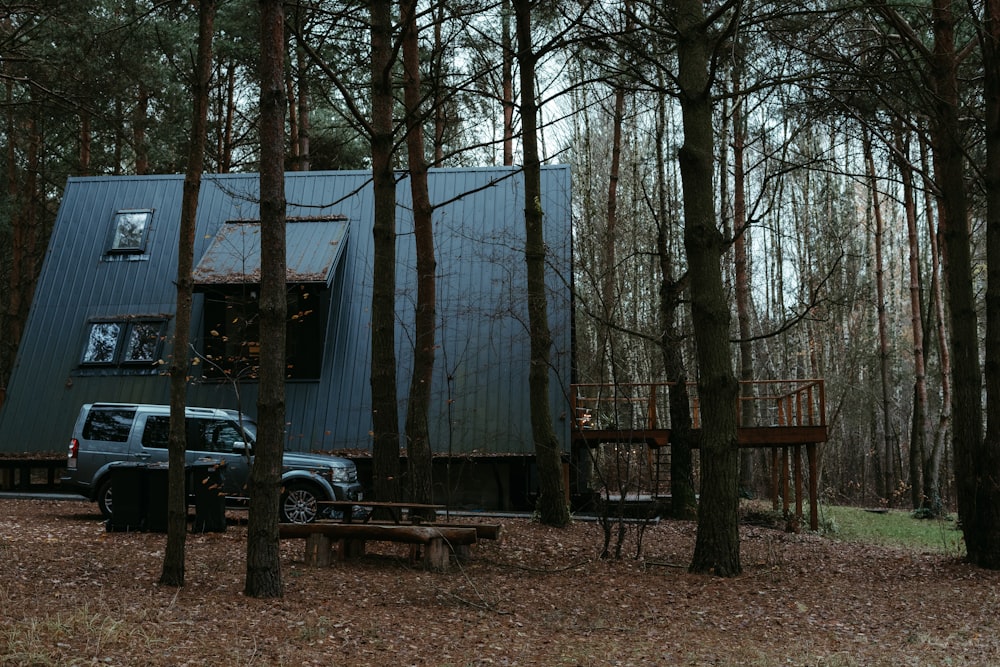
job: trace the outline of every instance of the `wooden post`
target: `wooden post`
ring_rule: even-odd
[[[782,503],[783,514],[787,517],[790,508],[789,491],[789,451],[787,446],[782,448],[781,465],[781,473]]]
[[[331,557],[332,545],[329,537],[321,533],[314,533],[306,536],[305,551],[305,563],[309,566],[329,566],[331,563]]]
[[[777,448],[771,447],[771,483],[772,509],[777,511],[779,507],[779,454]]]
[[[439,537],[435,537],[430,540],[425,549],[425,569],[441,572],[447,571],[449,565],[450,553],[448,546],[443,538]]]
[[[806,447],[808,463],[809,484],[810,506],[810,528],[813,532],[818,530],[818,481],[817,479],[818,469],[816,457],[816,443],[809,443]]]
[[[796,521],[795,524],[797,533],[800,526],[803,515],[803,506],[802,502],[803,488],[801,452],[801,445],[796,445],[793,450],[794,462],[794,466]]]

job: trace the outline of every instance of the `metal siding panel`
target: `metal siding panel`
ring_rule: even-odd
[[[108,315],[126,312],[173,312],[176,238],[183,178],[172,176],[69,179],[0,423],[0,451],[62,451],[80,404],[94,400],[166,402],[169,384],[164,377],[71,377],[82,349],[84,320],[103,309]],[[430,180],[432,202],[450,201],[462,192],[471,193],[435,210],[434,224],[439,276],[439,342],[431,418],[436,451],[532,454],[527,397],[527,335],[524,308],[523,191],[519,172],[504,168],[432,170]],[[307,172],[288,175],[286,190],[290,215],[347,215],[352,227],[329,293],[328,323],[321,381],[289,383],[286,396],[291,449],[368,449],[370,445],[370,321],[373,203],[369,172]],[[257,219],[257,175],[219,175],[204,177],[198,211],[195,257],[201,257],[224,220]],[[155,207],[147,262],[102,262],[106,228],[115,209]],[[543,169],[547,233],[553,261],[569,274],[569,168]],[[399,236],[400,325],[397,331],[400,397],[405,395],[412,360],[405,335],[412,327],[414,257],[411,234]],[[569,289],[561,276],[549,276],[554,295],[549,311],[554,337],[554,380],[569,382]],[[216,383],[191,386],[191,404],[238,408],[255,415],[256,385],[243,385],[241,407],[231,386]],[[564,388],[553,382],[553,410],[561,441],[568,449],[568,422],[558,420],[566,405]],[[25,427],[37,405],[46,405],[46,425]],[[401,213],[409,199],[409,183],[403,180],[398,188]],[[200,313],[194,313],[193,340],[200,339]],[[412,230],[412,219],[403,215],[399,230]]]

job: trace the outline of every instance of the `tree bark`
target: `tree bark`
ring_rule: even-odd
[[[739,338],[739,377],[743,382],[740,386],[740,426],[752,426],[755,422],[753,392],[754,370],[751,319],[750,273],[747,246],[749,231],[746,210],[746,183],[744,163],[745,153],[746,125],[742,114],[744,102],[741,92],[740,73],[738,67],[733,74],[733,172],[733,250],[735,285],[735,298]],[[753,449],[741,449],[740,454],[739,486],[742,493],[752,495],[754,482],[753,471]]]
[[[400,11],[403,21],[403,45],[404,98],[410,183],[413,206],[414,238],[416,249],[417,293],[414,339],[414,362],[409,391],[406,422],[407,452],[410,492],[414,502],[431,503],[433,495],[432,456],[428,420],[435,356],[436,298],[436,269],[431,206],[428,189],[427,167],[424,155],[424,138],[420,108],[421,86],[416,0],[400,0]]]
[[[542,524],[560,527],[569,524],[569,510],[566,500],[561,451],[553,427],[549,396],[551,333],[549,329],[545,288],[545,249],[541,200],[541,171],[537,135],[537,103],[535,97],[534,77],[537,58],[532,42],[531,0],[514,0],[519,78],[521,89],[521,109],[526,234],[525,249],[530,346],[529,390],[532,431],[539,477],[538,514]]]
[[[248,486],[250,498],[249,505],[245,593],[252,597],[268,598],[283,596],[279,548],[278,518],[281,489],[281,472],[285,427],[286,320],[287,314],[285,237],[286,206],[284,184],[285,135],[284,128],[286,105],[284,82],[284,13],[282,0],[260,0],[261,50],[260,72],[261,140],[260,203],[261,236],[260,349],[258,408],[258,436]]]
[[[930,450],[923,463],[923,495],[934,509],[942,506],[940,482],[941,463],[951,422],[952,393],[951,388],[951,360],[946,327],[946,318],[942,288],[941,248],[938,227],[935,223],[936,200],[933,193],[933,183],[929,181],[930,173],[927,142],[920,137],[921,171],[924,175],[924,208],[926,218],[931,261],[931,283],[930,287],[931,305],[928,316],[934,323],[936,341],[940,356],[939,371],[941,406]]]
[[[372,174],[375,207],[373,226],[374,250],[372,311],[372,344],[371,377],[373,438],[373,488],[376,499],[383,501],[399,501],[400,432],[399,426],[394,326],[395,326],[396,216],[395,180],[392,162],[393,140],[393,120],[392,71],[393,61],[391,0],[373,0],[369,5],[371,21],[372,134],[371,140]]]
[[[670,473],[671,515],[677,519],[694,519],[697,515],[697,497],[693,477],[693,458],[692,451],[694,443],[687,371],[683,351],[684,338],[680,331],[678,319],[684,293],[684,280],[675,276],[675,265],[667,240],[671,219],[665,167],[667,160],[665,152],[667,129],[667,112],[666,93],[659,92],[657,102],[656,133],[656,173],[658,194],[657,209],[657,250],[660,269],[659,308],[661,334],[659,342],[666,380],[671,383],[668,404],[670,419]]]
[[[200,0],[198,48],[194,74],[191,136],[184,185],[178,246],[177,297],[173,351],[170,366],[170,413],[167,526],[168,531],[160,585],[183,586],[185,579],[185,546],[187,527],[187,507],[185,463],[186,439],[185,416],[193,289],[192,275],[197,211],[207,135],[207,115],[212,67],[212,45],[216,4],[215,0]]]
[[[513,166],[513,140],[514,136],[513,125],[514,109],[513,66],[514,56],[513,39],[510,26],[511,8],[511,0],[502,0],[501,5],[501,60],[503,127],[503,166]]]
[[[933,509],[930,499],[924,496],[923,471],[928,435],[930,430],[928,420],[928,400],[926,380],[924,328],[922,288],[920,276],[920,246],[918,232],[912,166],[906,156],[909,152],[909,141],[904,138],[902,124],[897,123],[893,133],[903,197],[904,212],[907,224],[910,306],[913,343],[914,384],[909,457],[909,468],[911,495],[911,506],[915,509],[924,508]]]
[[[951,327],[951,354],[953,373],[953,444],[957,502],[969,561],[979,567],[1000,568],[1000,533],[997,512],[1000,507],[999,481],[991,451],[997,436],[995,420],[990,419],[990,438],[984,439],[982,428],[982,375],[979,363],[978,319],[974,289],[961,125],[958,83],[958,58],[955,45],[955,7],[952,0],[934,0],[932,17],[934,45],[931,69],[934,100],[932,127],[935,172],[940,193],[942,234],[947,262],[947,285]],[[987,387],[987,400],[996,395],[996,387]],[[993,332],[987,332],[987,349],[991,348]],[[997,286],[994,280],[988,280],[988,288]],[[988,228],[988,259],[991,250]]]
[[[1000,0],[986,0],[984,7],[984,29],[980,39],[985,72],[984,87],[987,161],[985,175],[988,275],[987,298],[986,368],[987,416],[986,437],[976,461],[976,490],[974,512],[976,516],[975,537],[970,543],[970,527],[963,526],[970,560],[978,565],[1000,570],[1000,61]]]
[[[895,489],[893,447],[894,430],[890,403],[889,348],[884,279],[884,257],[883,246],[884,224],[869,133],[865,130],[863,144],[864,157],[871,195],[871,209],[875,220],[874,249],[877,324],[879,347],[879,366],[880,370],[882,433],[883,440],[882,495],[891,507],[893,503]]]
[[[738,386],[733,373],[729,339],[730,312],[723,282],[721,259],[724,240],[716,224],[713,191],[714,140],[709,62],[711,40],[702,0],[675,0],[678,41],[678,78],[685,141],[679,152],[685,220],[684,239],[687,254],[692,316],[699,373],[698,389],[701,408],[701,494],[698,513],[698,531],[690,571],[735,577],[741,572],[738,526],[738,462],[736,406]]]

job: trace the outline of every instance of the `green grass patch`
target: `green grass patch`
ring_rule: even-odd
[[[916,519],[912,512],[900,510],[872,511],[854,507],[819,505],[820,529],[826,534],[839,540],[901,547],[924,551],[930,551],[958,557],[966,555],[962,533],[956,526],[954,517],[931,519]]]

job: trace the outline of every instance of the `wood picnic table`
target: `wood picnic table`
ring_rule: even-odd
[[[431,510],[436,512],[445,509],[443,505],[403,502],[362,501],[346,500],[337,500],[333,501],[319,501],[318,505],[342,510],[342,523],[353,523],[353,510],[356,506],[372,509],[364,519],[364,523],[368,523],[375,510],[386,510],[395,524],[401,524],[403,512],[407,514],[410,523],[417,524],[421,522],[421,517],[417,511],[424,510]]]

